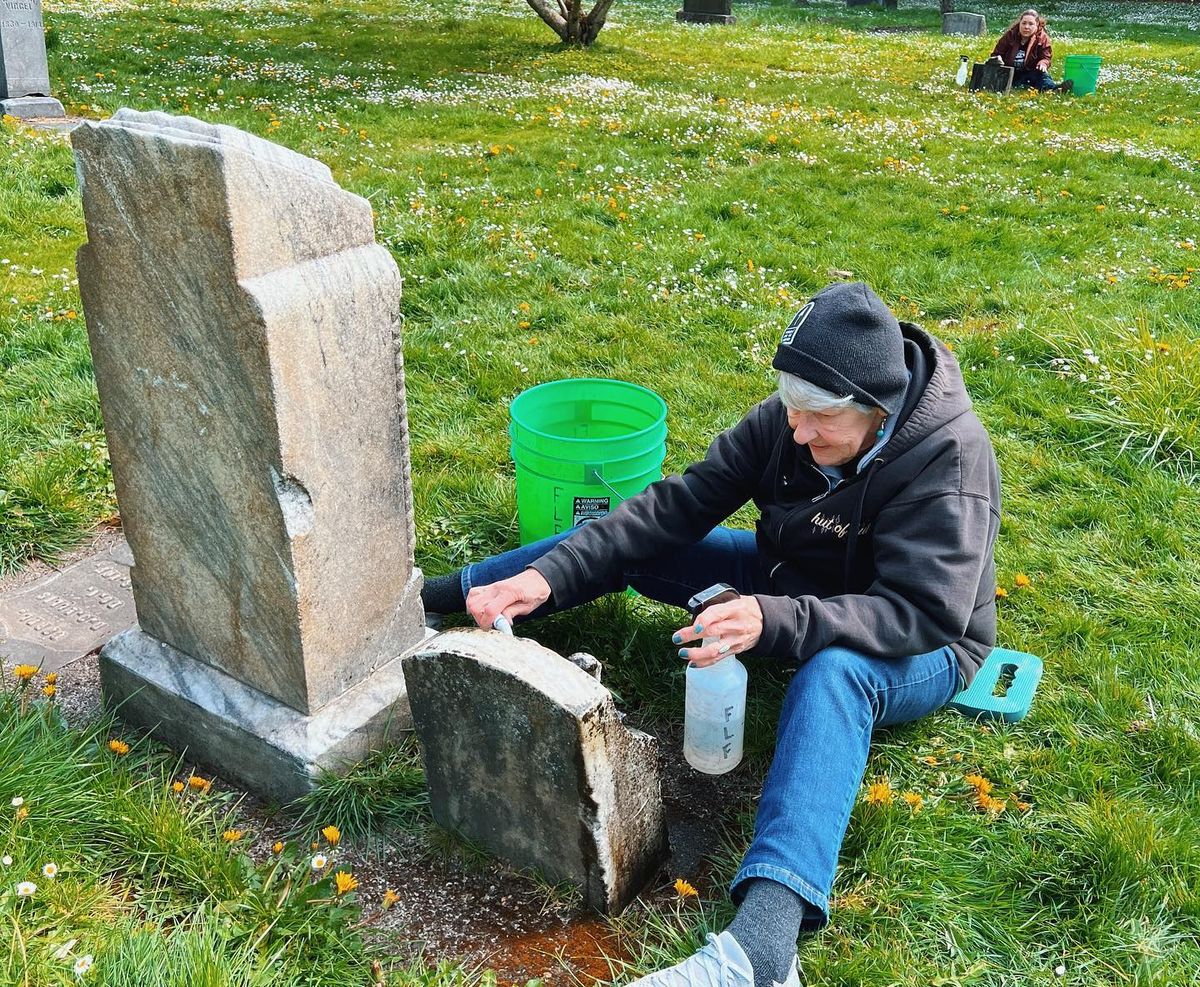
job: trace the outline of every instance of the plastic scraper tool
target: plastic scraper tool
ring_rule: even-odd
[[[1043,660],[1033,655],[995,647],[991,652],[969,687],[955,695],[948,705],[969,718],[1001,719],[1015,723],[1025,717],[1030,708],[1043,671]],[[1009,682],[1006,690],[996,688],[1002,677]]]

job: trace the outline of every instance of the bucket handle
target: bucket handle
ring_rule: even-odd
[[[602,485],[617,498],[618,502],[623,502],[626,498],[621,495],[614,487],[605,480],[602,474],[600,465],[589,464],[586,472],[590,472],[592,477]]]

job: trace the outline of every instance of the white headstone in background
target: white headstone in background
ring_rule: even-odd
[[[41,4],[41,0],[0,0],[0,113],[22,118],[65,117],[61,103],[51,95]]]

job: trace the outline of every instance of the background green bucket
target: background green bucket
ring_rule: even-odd
[[[511,454],[515,465],[520,542],[526,544],[609,513],[619,503],[661,477],[665,451],[667,405],[660,396],[645,388],[621,381],[601,379],[569,379],[542,384],[517,395],[510,407]]]
[[[1074,82],[1073,95],[1094,94],[1097,88],[1099,71],[1102,60],[1100,56],[1088,55],[1067,55],[1064,62],[1064,80],[1069,79]]]

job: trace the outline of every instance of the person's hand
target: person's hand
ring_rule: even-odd
[[[762,633],[763,617],[760,605],[754,596],[740,596],[736,599],[711,606],[702,611],[694,623],[678,630],[672,640],[677,645],[709,638],[718,638],[715,643],[702,647],[681,648],[679,655],[698,667],[706,667],[730,655],[742,653],[754,647],[758,642]]]
[[[543,576],[534,569],[528,569],[515,576],[485,586],[473,587],[466,596],[466,609],[480,628],[491,629],[498,616],[503,615],[511,621],[536,609],[551,597],[551,588]]]

